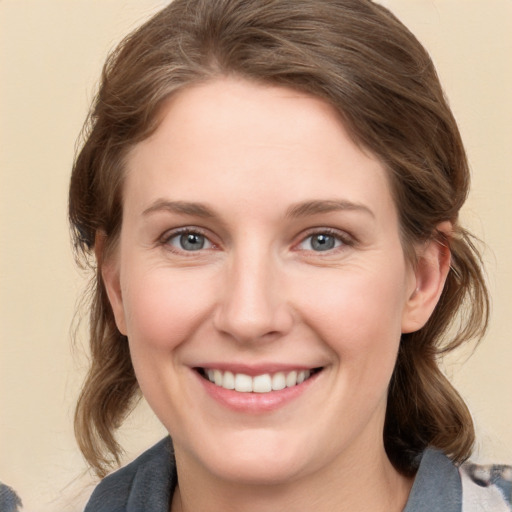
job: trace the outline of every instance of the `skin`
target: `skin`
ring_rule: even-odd
[[[385,454],[382,437],[388,384],[393,370],[401,333],[417,330],[426,322],[439,298],[449,266],[449,252],[434,241],[417,248],[418,263],[414,267],[406,260],[400,238],[398,219],[385,170],[379,160],[352,142],[335,110],[322,100],[287,88],[259,85],[232,78],[222,78],[177,92],[163,107],[161,125],[151,137],[135,146],[127,160],[122,230],[117,250],[103,266],[103,274],[119,330],[128,336],[134,368],[144,396],[173,438],[178,468],[179,488],[174,496],[172,511],[300,511],[304,510],[399,511],[404,507],[412,482],[396,472]],[[273,364],[323,369],[301,394],[271,411],[232,410],[211,397],[194,368],[212,363],[255,365],[260,369]],[[202,250],[183,249],[180,229],[205,236]],[[321,252],[311,243],[322,233],[333,237],[334,247]],[[449,224],[438,227],[448,232]]]

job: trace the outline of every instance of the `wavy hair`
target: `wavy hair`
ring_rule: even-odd
[[[385,8],[368,0],[176,0],[123,40],[107,60],[72,172],[69,200],[69,216],[78,261],[88,261],[93,270],[90,301],[90,367],[79,398],[75,416],[75,432],[81,451],[100,477],[118,462],[121,449],[114,434],[140,394],[125,337],[117,330],[101,275],[101,262],[91,257],[98,235],[104,236],[104,258],[116,246],[123,216],[124,159],[132,147],[149,136],[158,127],[161,105],[176,90],[225,75],[233,75],[256,82],[287,86],[324,99],[338,111],[354,141],[378,157],[387,170],[399,216],[404,252],[413,259],[413,245],[434,237],[443,237],[435,228],[446,219],[453,224],[453,236],[439,240],[451,250],[451,267],[440,301],[425,327],[402,336],[397,363],[390,383],[383,441],[390,460],[402,474],[413,474],[415,457],[428,445],[436,446],[458,463],[468,457],[474,441],[473,423],[466,405],[438,367],[439,356],[482,334],[487,326],[489,301],[478,251],[470,234],[459,225],[458,214],[468,194],[469,176],[467,160],[457,125],[448,105],[431,60],[424,48],[402,23]]]

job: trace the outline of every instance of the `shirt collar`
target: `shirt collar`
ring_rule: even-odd
[[[423,454],[407,504],[403,512],[430,512],[434,511],[453,512],[462,512],[462,488],[460,476],[457,467],[441,452],[434,449],[428,448]]]

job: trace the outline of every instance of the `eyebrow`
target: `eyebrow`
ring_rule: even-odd
[[[286,210],[285,217],[290,218],[297,218],[310,216],[318,214],[340,211],[359,211],[375,217],[374,213],[366,206],[346,200],[311,200],[298,203],[291,206]],[[148,215],[152,213],[163,211],[206,218],[212,218],[216,217],[215,212],[205,205],[201,203],[181,201],[171,201],[162,199],[158,199],[150,206],[143,211],[143,215]]]
[[[174,213],[197,216],[205,218],[211,218],[215,216],[214,212],[204,204],[192,202],[178,201],[170,201],[162,199],[157,200],[150,206],[143,211],[143,215],[149,215],[149,214],[161,211],[166,211]]]
[[[374,218],[375,216],[373,212],[366,206],[362,204],[356,203],[346,200],[313,200],[299,203],[288,208],[286,214],[287,217],[296,218],[325,213],[340,211],[356,211],[368,214]]]

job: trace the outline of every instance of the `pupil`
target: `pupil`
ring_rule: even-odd
[[[321,251],[325,251],[334,248],[335,242],[334,238],[331,236],[323,234],[319,234],[312,238],[312,246],[314,250]]]
[[[194,233],[189,233],[181,235],[180,240],[180,244],[183,249],[191,251],[199,250],[203,248],[204,244],[204,238],[202,235]]]

